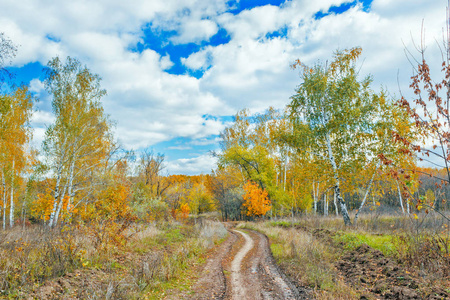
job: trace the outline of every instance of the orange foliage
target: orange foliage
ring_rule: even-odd
[[[184,203],[183,202],[180,206],[180,208],[175,211],[175,218],[178,220],[184,220],[188,218],[190,212],[190,208],[188,204]]]
[[[244,200],[243,206],[247,208],[247,216],[264,216],[271,208],[271,202],[268,196],[268,192],[259,188],[258,185],[249,181],[244,186],[245,195],[243,196]]]

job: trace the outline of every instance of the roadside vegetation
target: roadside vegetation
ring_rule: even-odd
[[[274,257],[284,271],[297,285],[311,288],[313,296],[318,299],[373,299],[390,299],[446,299],[450,296],[450,233],[448,229],[448,223],[437,217],[428,215],[421,221],[403,216],[372,213],[374,214],[361,216],[361,222],[355,227],[343,226],[341,220],[336,217],[313,216],[275,221],[249,222],[240,225],[262,232],[268,236],[271,242],[271,249]]]
[[[37,225],[25,228],[19,227],[0,233],[0,262],[1,272],[0,289],[6,298],[25,298],[30,296],[41,299],[75,298],[82,299],[123,299],[138,298],[159,299],[173,289],[189,291],[197,275],[194,270],[204,261],[206,252],[224,239],[228,232],[220,222],[205,220],[198,221],[196,225],[194,219],[184,222],[167,222],[156,225],[148,224],[135,224],[124,230],[120,236],[110,237],[100,241],[98,232],[93,233],[91,226],[64,226],[57,230],[48,230]]]

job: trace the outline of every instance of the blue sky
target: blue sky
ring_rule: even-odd
[[[431,44],[442,36],[442,29],[445,25],[446,0],[367,0],[361,1],[327,0],[318,1],[302,0],[277,1],[273,0],[207,0],[136,0],[70,1],[28,0],[26,6],[21,1],[3,0],[0,4],[0,30],[20,47],[10,69],[16,74],[16,81],[28,84],[39,99],[33,119],[34,137],[33,144],[39,148],[46,128],[54,119],[51,112],[51,98],[44,92],[42,70],[48,60],[57,55],[76,57],[103,78],[102,85],[109,91],[103,102],[105,110],[116,123],[115,135],[124,148],[138,151],[147,148],[166,155],[166,171],[170,174],[190,174],[209,173],[216,163],[208,153],[219,149],[219,133],[231,122],[233,114],[244,108],[249,108],[251,112],[260,113],[270,106],[283,109],[300,81],[297,73],[288,67],[297,57],[307,64],[330,58],[334,50],[358,46],[363,48],[362,74],[374,74],[376,88],[386,87],[394,97],[398,94],[397,77],[398,72],[401,88],[407,89],[411,69],[404,55],[404,47],[412,48],[411,36],[419,41],[422,19],[425,23],[427,38]]]

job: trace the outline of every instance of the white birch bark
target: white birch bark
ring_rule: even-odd
[[[67,187],[67,182],[64,187],[63,192],[60,194],[59,199],[57,210],[55,214],[54,220],[53,222],[53,226],[56,226],[58,222],[61,211],[63,206],[63,202],[66,195]]]
[[[314,180],[313,182],[313,190],[314,208],[314,213],[317,214],[317,207],[319,199],[318,200],[319,196],[320,188],[320,184],[321,183],[317,182],[317,186],[316,187]]]
[[[340,186],[340,181],[338,173],[337,165],[336,164],[331,146],[331,141],[328,133],[327,132],[326,137],[327,146],[328,150],[329,160],[332,166],[334,172],[335,182],[335,191],[338,203],[340,204],[341,210],[345,225],[352,225],[345,202],[341,195]]]
[[[58,168],[57,177],[54,194],[53,200],[54,198],[52,211],[49,219],[49,223],[48,225],[49,227],[53,227],[55,224],[54,225],[55,216],[57,211],[58,205],[58,201],[60,197],[60,188],[62,173],[62,166],[61,164]]]
[[[283,189],[284,191],[286,190],[286,186],[287,170],[288,159],[287,155],[285,159],[284,170],[284,180]]]
[[[364,206],[370,191],[372,185],[377,171],[381,164],[381,161],[379,161],[375,170],[372,176],[368,186],[365,193],[364,197],[358,210],[356,214],[355,215],[354,222],[356,225],[359,214]]]
[[[336,193],[334,192],[333,191],[334,203],[336,216],[340,215],[339,214],[338,206],[337,204]]]
[[[12,166],[11,179],[11,183],[10,202],[10,223],[10,227],[12,228],[14,225],[14,176],[15,162],[13,159]]]
[[[2,201],[3,203],[3,217],[2,215],[3,221],[3,230],[6,230],[6,211],[7,195],[6,186],[6,182],[3,170],[2,171],[2,177],[3,195]]]
[[[397,180],[397,185],[399,200],[403,215],[404,213],[405,215],[405,211],[402,198],[400,187],[398,182]]]
[[[71,202],[71,200],[74,195],[73,184],[74,178],[75,160],[73,160],[70,169],[69,179],[68,192],[68,197],[67,212],[69,213]]]

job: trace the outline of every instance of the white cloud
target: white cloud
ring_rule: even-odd
[[[194,43],[206,40],[209,40],[212,36],[216,34],[218,30],[218,27],[216,23],[210,20],[191,20],[184,22],[180,29],[179,34],[171,39],[174,43],[179,44],[194,42]]]
[[[187,174],[191,175],[203,173],[210,173],[215,167],[218,160],[210,155],[202,155],[193,158],[185,159],[180,159],[172,161],[167,163],[167,171],[171,174]]]
[[[318,11],[326,12],[330,7],[353,1],[346,0],[326,0],[320,1],[298,0],[287,1],[281,6],[265,6],[243,11],[237,15],[226,12],[231,2],[224,0],[203,1],[199,0],[133,0],[71,1],[29,0],[26,5],[16,0],[5,0],[0,3],[0,29],[21,47],[14,63],[18,66],[37,61],[44,65],[54,55],[77,57],[103,79],[102,85],[109,91],[104,100],[105,111],[117,122],[116,134],[125,147],[137,149],[179,137],[193,139],[193,146],[212,142],[225,125],[222,121],[203,116],[226,116],[246,107],[253,112],[260,112],[270,106],[284,107],[300,82],[297,71],[292,71],[288,66],[297,58],[309,64],[330,58],[334,50],[357,46],[363,47],[362,74],[374,73],[376,89],[382,84],[395,93],[397,89],[397,70],[400,70],[401,86],[407,89],[411,69],[404,55],[403,42],[411,49],[410,33],[419,42],[421,23],[425,20],[427,40],[432,45],[434,38],[441,39],[441,30],[445,25],[445,1],[401,0],[396,1],[374,0],[368,13],[359,5],[342,14],[332,14],[317,20],[313,17]],[[225,29],[232,39],[228,43],[217,46],[207,46],[181,60],[186,67],[195,71],[201,70],[205,74],[199,79],[186,75],[174,75],[166,72],[176,63],[169,53],[160,54],[149,48],[140,53],[132,51],[138,42],[144,42],[144,28],[175,33],[170,39],[175,44],[198,43],[209,40],[220,28]],[[33,117],[33,123],[36,127],[35,140],[41,139],[50,115],[50,105],[42,84],[37,78],[30,82],[30,89],[42,97],[39,106],[42,110]],[[204,161],[197,159],[180,160],[172,164],[172,169],[183,174],[183,167],[192,171],[195,165],[213,161],[202,157]],[[430,51],[431,62],[436,63],[440,56]],[[273,32],[286,32],[287,36],[269,37]]]
[[[45,90],[44,83],[38,79],[34,78],[36,79],[32,79],[29,84],[29,88],[30,92],[32,92],[38,94],[42,93]]]
[[[208,58],[210,58],[211,52],[210,50],[201,50],[203,51],[196,52],[190,55],[186,58],[182,58],[181,61],[184,65],[192,70],[202,70],[200,69],[206,70],[209,66],[211,63]]]
[[[40,110],[33,112],[30,122],[34,130],[33,129],[33,134],[31,143],[33,147],[37,149],[41,146],[43,141],[44,141],[45,133],[48,126],[52,124],[55,120],[55,118],[53,114],[49,112],[45,111],[38,111]]]

